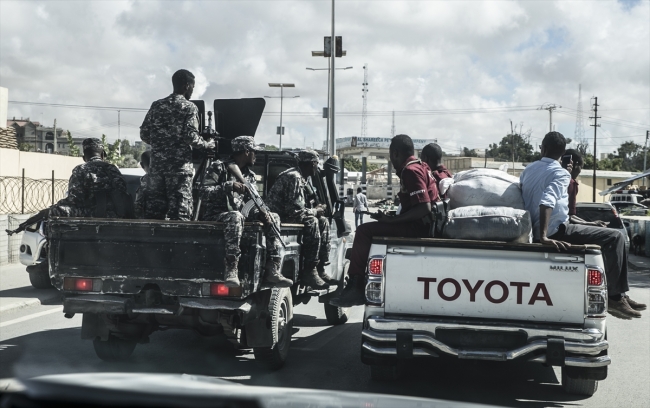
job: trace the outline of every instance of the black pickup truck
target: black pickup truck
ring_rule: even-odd
[[[242,254],[239,265],[240,288],[229,288],[224,285],[224,223],[196,221],[187,222],[134,219],[52,218],[48,223],[50,277],[52,284],[64,294],[64,312],[67,317],[83,312],[81,338],[93,341],[97,356],[104,360],[121,360],[129,357],[138,343],[147,343],[152,332],[171,328],[192,329],[206,336],[224,335],[239,348],[253,348],[256,360],[271,369],[281,368],[287,358],[292,332],[293,307],[317,297],[324,307],[329,324],[341,324],[347,322],[347,310],[329,305],[328,299],[337,288],[316,291],[302,285],[300,279],[303,262],[301,256],[302,224],[281,224],[281,234],[286,245],[282,252],[282,273],[296,283],[290,288],[272,288],[264,284],[265,239],[261,222],[246,223],[241,243]],[[319,175],[310,179],[317,201],[327,206],[326,216],[331,224],[331,254],[327,272],[344,286],[345,249],[351,244],[348,237],[350,229],[343,216],[344,205],[338,198],[335,183],[336,161],[330,158]],[[259,153],[253,169],[257,175],[257,188],[263,198],[267,194],[280,172],[297,164],[295,156],[290,152],[267,151]]]

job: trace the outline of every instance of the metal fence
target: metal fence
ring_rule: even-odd
[[[68,180],[50,179],[32,179],[24,177],[0,177],[0,214],[25,214],[37,212],[52,205],[62,198],[66,196],[68,187]]]

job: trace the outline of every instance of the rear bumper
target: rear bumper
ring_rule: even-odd
[[[150,306],[136,305],[131,298],[109,295],[98,295],[84,295],[65,298],[63,304],[64,308],[63,313],[85,313],[108,314],[127,314],[131,313],[148,314],[180,315],[184,309],[195,309],[249,312],[251,308],[250,302],[246,300],[230,300],[203,298],[194,298],[178,297],[178,304],[170,305]]]
[[[592,368],[608,366],[611,361],[607,353],[608,345],[603,333],[596,329],[549,329],[520,326],[501,327],[426,321],[404,320],[372,316],[366,320],[365,328],[362,332],[362,359],[365,363],[370,360],[386,358],[437,357],[444,355],[465,359],[504,361],[521,360],[556,365]],[[437,339],[435,334],[438,329],[453,330],[466,330],[479,335],[483,332],[526,333],[527,344],[510,350],[472,349],[453,347]]]

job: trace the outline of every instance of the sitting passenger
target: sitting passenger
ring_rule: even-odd
[[[365,298],[364,294],[366,266],[373,237],[381,236],[396,237],[426,237],[429,233],[429,227],[423,220],[431,215],[432,203],[439,200],[437,185],[430,173],[428,166],[414,157],[414,147],[411,138],[406,135],[398,135],[393,138],[389,149],[390,159],[400,180],[400,191],[398,195],[402,207],[401,214],[394,216],[382,215],[378,222],[362,224],[356,229],[348,273],[350,280],[339,298],[331,299],[330,304],[339,307],[348,307],[365,304]]]
[[[439,145],[435,143],[430,143],[423,148],[420,155],[421,160],[427,164],[431,170],[432,177],[434,178],[439,192],[440,190],[440,180],[447,178],[452,178],[453,176],[441,162],[443,153]]]
[[[283,222],[304,224],[302,253],[304,258],[304,264],[302,282],[304,286],[308,286],[314,289],[324,289],[338,282],[330,277],[325,271],[325,266],[329,264],[330,238],[330,228],[329,221],[324,215],[325,209],[321,204],[309,209],[305,198],[307,185],[307,177],[318,175],[318,154],[313,151],[299,151],[298,156],[298,166],[282,171],[268,193],[267,204],[272,211],[277,212]]]
[[[83,157],[84,163],[75,167],[69,180],[68,195],[50,208],[49,216],[75,217],[116,218],[125,216],[125,212],[131,212],[123,209],[130,204],[125,182],[118,168],[114,165],[104,161],[106,155],[101,141],[96,138],[89,138],[82,141]]]
[[[233,163],[238,166],[244,178],[255,187],[255,174],[250,168],[255,162],[255,152],[262,149],[255,145],[253,137],[247,136],[240,136],[232,140],[232,161],[225,162],[217,160],[208,168],[201,194],[201,198],[205,201],[206,208],[204,220],[222,222],[226,224],[224,234],[226,255],[224,261],[226,272],[225,286],[236,287],[240,286],[238,275],[238,264],[241,253],[240,244],[245,221],[259,220],[265,224],[266,250],[267,255],[265,281],[280,287],[291,287],[293,282],[283,276],[280,269],[281,265],[280,250],[281,245],[280,238],[271,231],[272,223],[281,224],[278,215],[270,212],[267,216],[258,211],[251,211],[246,219],[241,212],[244,205],[244,196],[248,194],[246,186],[238,181],[227,167]]]
[[[137,218],[144,218],[144,209],[146,205],[146,198],[148,185],[150,180],[149,171],[151,156],[151,151],[146,151],[141,154],[140,165],[143,169],[145,171],[145,175],[141,177],[140,181],[140,185],[137,191],[134,204],[135,214]]]
[[[569,223],[569,204],[568,191],[571,175],[557,162],[565,152],[566,141],[563,135],[557,132],[550,132],[544,137],[541,147],[542,159],[527,166],[521,174],[520,179],[525,209],[530,212],[534,235],[542,244],[555,247],[559,251],[570,248],[571,244],[591,244],[600,245],[604,260],[608,291],[608,312],[614,316],[625,319],[642,316],[639,312],[631,307],[632,303],[640,310],[645,309],[645,305],[639,304],[623,295],[629,290],[627,276],[627,256],[624,237],[619,230]]]

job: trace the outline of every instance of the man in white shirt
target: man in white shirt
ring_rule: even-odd
[[[357,189],[357,193],[353,200],[353,211],[355,215],[355,229],[359,224],[363,224],[363,212],[368,210],[368,204],[366,196],[362,192],[362,190],[359,186]]]
[[[625,294],[629,289],[627,279],[627,256],[624,237],[619,230],[574,224],[569,224],[568,189],[571,177],[570,173],[561,167],[559,160],[565,152],[566,141],[563,135],[557,132],[550,132],[544,137],[541,147],[542,159],[527,166],[520,176],[520,180],[525,208],[531,215],[534,236],[541,244],[553,246],[559,251],[568,249],[572,244],[580,245],[585,244],[600,245],[605,265],[608,289],[608,310],[613,316],[625,319],[642,316],[639,310],[644,310],[646,305],[635,302]]]

